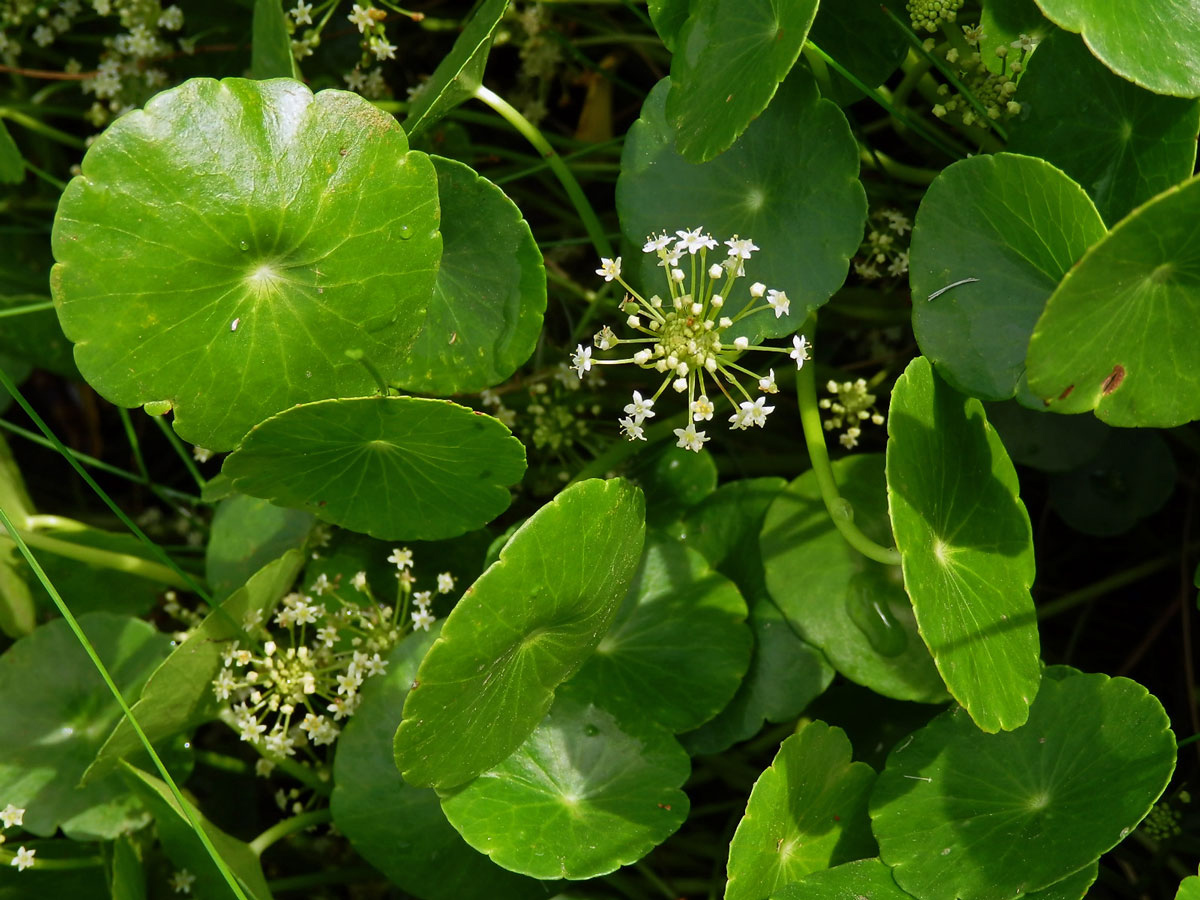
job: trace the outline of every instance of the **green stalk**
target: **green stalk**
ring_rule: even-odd
[[[601,257],[610,258],[614,255],[612,246],[596,214],[570,169],[556,151],[537,128],[516,109],[501,97],[481,84],[474,92],[473,96],[490,107],[502,117],[537,149],[560,182],[575,209],[597,252]]]
[[[206,481],[199,471],[193,458],[174,431],[173,427],[169,426],[161,416],[153,417],[155,423],[163,433],[193,479],[197,486],[203,490]]]
[[[189,586],[173,569],[136,556],[84,545],[28,530],[18,532],[20,539],[29,545],[65,558],[73,559],[87,564],[138,576],[176,588],[186,590]],[[18,541],[10,534],[0,535],[0,539]]]
[[[249,846],[256,856],[261,856],[264,851],[280,840],[294,833],[315,825],[323,824],[332,821],[331,810],[327,807],[304,813],[282,820],[264,831],[250,842]]]
[[[44,123],[37,119],[11,108],[0,107],[0,118],[5,118],[20,125],[33,132],[75,149],[86,150],[86,143],[81,139]]]
[[[849,544],[865,556],[886,565],[900,565],[901,557],[897,550],[881,546],[870,539],[854,523],[854,513],[852,505],[840,495],[833,474],[827,451],[815,384],[815,366],[811,364],[801,368],[797,373],[797,395],[802,428],[813,471],[818,483],[826,509],[838,530]],[[816,318],[814,313],[800,330],[810,333],[815,332]]]
[[[918,167],[902,163],[876,149],[869,149],[865,146],[860,146],[860,160],[866,167],[878,170],[889,176],[911,184],[927,186],[940,174],[940,170]]]
[[[48,858],[38,855],[34,863],[34,868],[38,871],[51,871],[74,870],[101,867],[105,865],[104,859],[99,856],[56,858]],[[0,852],[0,867],[13,864],[8,861],[15,858],[16,854]]]
[[[238,900],[248,900],[234,876],[193,814],[192,809],[146,735],[92,644],[85,634],[74,615],[48,577],[17,530],[4,509],[0,506],[0,520],[39,581],[47,592],[101,677],[133,728],[147,753],[178,804],[189,824]],[[0,376],[6,377],[0,369]]]
[[[0,310],[0,318],[16,316],[54,308],[53,301],[44,301]]]

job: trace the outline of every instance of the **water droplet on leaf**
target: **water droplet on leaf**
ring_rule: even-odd
[[[413,229],[408,225],[400,225],[398,228],[398,235],[403,240],[409,240],[413,235]]]
[[[245,251],[249,249],[249,245],[247,241],[243,240],[239,242],[239,246],[240,250]]]

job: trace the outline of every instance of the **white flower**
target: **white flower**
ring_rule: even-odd
[[[275,731],[266,737],[265,742],[265,746],[268,752],[281,756],[291,756],[295,754],[294,741],[287,733],[280,731]]]
[[[716,280],[720,278],[724,274],[724,270],[720,264],[714,264],[709,267],[708,274],[711,279]]]
[[[313,7],[312,5],[304,2],[304,0],[299,0],[296,5],[290,12],[290,14],[295,24],[299,25],[304,24],[312,24],[311,14]]]
[[[424,607],[419,607],[411,612],[411,617],[414,629],[428,631],[435,620],[435,616]]]
[[[619,278],[621,273],[621,258],[617,257],[613,259],[605,258],[601,258],[601,267],[596,270],[596,274],[603,276],[606,282],[610,282],[616,278]]]
[[[731,430],[743,430],[748,428],[750,423],[746,409],[742,408],[729,417],[729,421]]]
[[[38,25],[33,31],[32,36],[35,43],[40,47],[45,47],[51,44],[55,39],[56,35],[52,28],[45,25]]]
[[[22,871],[34,865],[35,850],[21,846],[16,852],[11,862],[11,865],[17,867],[18,871]]]
[[[354,91],[361,91],[365,85],[367,77],[360,69],[356,68],[355,69],[343,75],[345,81],[349,90]]]
[[[319,596],[333,589],[333,586],[325,573],[320,573],[310,589],[315,594]]]
[[[579,344],[575,352],[572,356],[572,363],[571,367],[577,372],[580,379],[582,380],[584,373],[591,370],[592,364],[592,348]]]
[[[810,354],[811,346],[806,337],[802,335],[795,335],[793,338],[793,345],[794,349],[789,354],[792,359],[796,360],[798,370],[802,368],[804,362],[811,358]]]
[[[626,418],[619,419],[619,423],[629,441],[638,440],[645,441],[644,430],[640,423],[640,419]]]
[[[698,227],[689,231],[681,230],[675,232],[680,239],[675,247],[676,251],[685,250],[691,254],[696,254],[701,248],[714,249],[718,243],[709,235],[700,233],[702,228]]]
[[[350,13],[347,18],[350,22],[358,27],[360,33],[364,33],[375,23],[370,13],[370,7],[365,8],[354,3],[351,15]]]
[[[745,401],[739,405],[748,423],[761,427],[766,425],[766,416],[775,409],[773,406],[764,406],[766,398],[760,396],[755,402]]]
[[[412,567],[413,561],[413,553],[407,548],[394,548],[391,554],[386,560],[393,563],[401,570]]]
[[[10,803],[2,810],[0,810],[0,822],[2,822],[4,828],[9,828],[22,825],[25,809],[16,807]]]
[[[704,443],[710,440],[703,431],[697,432],[694,423],[690,422],[686,428],[680,428],[674,429],[674,433],[678,439],[677,445],[679,448],[691,450],[699,453]]]
[[[736,350],[741,351],[746,351],[749,346],[749,339],[745,336],[740,336],[735,338],[733,343]]]
[[[276,766],[275,762],[261,756],[255,763],[255,772],[256,776],[268,779]]]
[[[768,376],[760,378],[758,384],[760,389],[766,393],[776,393],[778,390],[775,380],[773,367]]]
[[[455,579],[450,572],[442,572],[437,575],[437,591],[441,594],[448,594],[454,589]]]
[[[752,252],[756,251],[760,249],[749,239],[738,239],[737,234],[731,239],[724,242],[730,248],[728,252],[728,257],[744,260],[750,259]]]
[[[790,313],[790,302],[785,292],[772,289],[768,291],[767,303],[769,307],[774,310],[777,319]]]
[[[677,246],[660,254],[660,258],[659,267],[669,267],[673,268],[677,266],[681,258],[683,250],[681,246]]]
[[[702,395],[691,404],[691,413],[696,420],[701,420],[708,421],[712,419],[715,411],[715,406],[706,395]]]
[[[656,253],[661,250],[664,250],[671,241],[671,237],[665,233],[655,236],[648,236],[645,244],[643,247],[643,253]]]
[[[624,412],[628,415],[632,417],[634,422],[639,424],[646,419],[654,417],[656,415],[652,408],[654,405],[654,399],[643,399],[639,391],[634,391],[632,397],[632,402],[624,407]]]
[[[358,571],[351,579],[351,585],[359,592],[365,592],[367,585],[367,580],[365,571]]]
[[[756,282],[750,286],[749,292],[752,298],[757,299],[762,298],[766,291],[766,285],[760,282]]]
[[[372,42],[371,49],[377,60],[382,61],[388,59],[395,59],[396,46],[389,43],[386,39],[381,37]]]
[[[163,10],[157,21],[158,26],[167,30],[173,31],[177,31],[181,29],[184,23],[184,15],[180,7],[176,5],[171,5]]]
[[[414,602],[419,606],[424,608],[429,606],[432,602],[432,591],[428,590],[414,593],[413,598]]]
[[[266,731],[266,725],[259,723],[252,715],[248,713],[243,716],[238,724],[240,740],[253,743]]]

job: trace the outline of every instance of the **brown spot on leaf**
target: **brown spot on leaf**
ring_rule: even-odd
[[[1074,389],[1074,385],[1072,384],[1067,387],[1058,397],[1059,400],[1064,400],[1071,394]]]
[[[1102,385],[1102,393],[1106,396],[1114,392],[1122,383],[1126,374],[1125,368],[1119,364],[1113,366],[1112,373],[1107,377]]]

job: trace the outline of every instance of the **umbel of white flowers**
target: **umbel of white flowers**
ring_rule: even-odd
[[[727,419],[732,430],[763,426],[774,407],[766,405],[767,395],[777,392],[773,367],[764,376],[744,366],[742,356],[750,350],[788,354],[800,369],[810,357],[811,344],[800,334],[792,337],[792,348],[752,346],[744,335],[729,339],[729,332],[739,321],[762,311],[771,311],[778,318],[788,314],[790,302],[786,294],[757,282],[749,287],[750,300],[734,317],[722,314],[737,281],[744,276],[744,264],[759,247],[737,235],[724,242],[728,252],[719,263],[707,261],[707,252],[718,248],[717,240],[697,229],[676,231],[677,240],[664,233],[647,239],[642,252],[657,254],[666,276],[668,299],[653,294],[647,301],[621,278],[621,258],[603,259],[597,273],[607,281],[615,280],[628,292],[620,307],[628,316],[626,324],[640,336],[620,339],[607,324],[592,340],[602,352],[620,346],[641,346],[627,358],[601,359],[592,357],[592,347],[577,346],[571,365],[581,378],[595,365],[633,364],[664,376],[655,393],[646,399],[636,390],[619,422],[628,440],[644,440],[644,422],[655,415],[654,406],[669,384],[675,392],[687,394],[689,419],[686,427],[674,429],[678,447],[698,452],[709,438],[696,424],[712,420],[716,410],[707,393],[712,383],[730,403],[734,413]],[[739,376],[752,380],[760,393],[756,399],[745,389]],[[680,267],[685,258],[690,262],[690,274]]]

